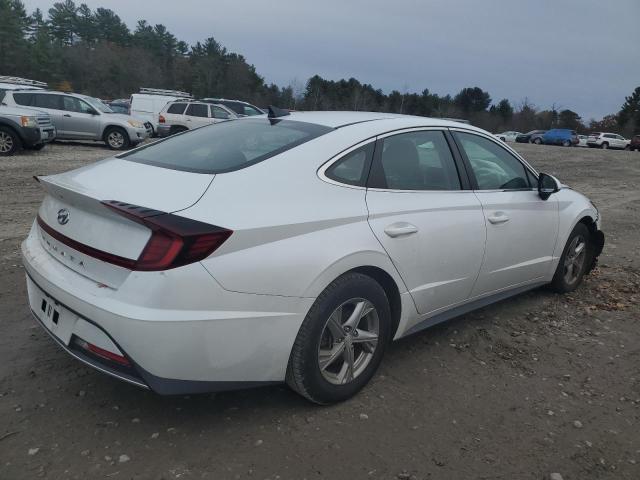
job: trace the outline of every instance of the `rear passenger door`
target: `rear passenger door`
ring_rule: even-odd
[[[436,311],[462,302],[468,298],[480,268],[485,248],[485,227],[481,204],[469,187],[466,177],[455,160],[450,149],[448,132],[436,129],[421,129],[386,135],[378,139],[365,199],[369,210],[369,223],[375,235],[394,263],[413,298],[419,313],[437,313]]]
[[[209,118],[209,110],[207,104],[197,103],[189,103],[185,115],[186,126],[190,129],[198,128],[213,123],[213,120]]]
[[[476,196],[481,201],[486,228],[486,247],[484,260],[472,297],[506,289],[537,280],[541,280],[549,274],[553,259],[553,254],[558,232],[558,209],[557,196],[551,196],[546,202],[539,197],[535,175],[520,160],[500,144],[483,135],[470,132],[456,131],[454,136],[464,158]]]
[[[66,133],[64,122],[64,108],[62,104],[62,98],[60,95],[44,93],[36,93],[32,95],[31,105],[46,112],[50,115],[52,122],[56,128],[57,132],[57,138],[65,138],[67,131]],[[18,94],[14,94],[15,98]]]

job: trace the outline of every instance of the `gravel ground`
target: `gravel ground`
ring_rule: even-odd
[[[0,197],[0,479],[65,478],[168,479],[348,479],[558,479],[571,480],[640,478],[640,232],[640,153],[522,145],[516,146],[537,169],[553,174],[591,197],[602,211],[607,242],[599,267],[574,294],[559,296],[540,289],[478,311],[392,344],[373,383],[354,399],[338,406],[317,408],[283,387],[187,397],[161,397],[112,379],[79,364],[59,349],[31,318],[27,309],[24,273],[20,262],[19,243],[26,235],[43,195],[31,176],[53,173],[84,165],[111,154],[103,146],[54,144],[41,151],[1,160]]]

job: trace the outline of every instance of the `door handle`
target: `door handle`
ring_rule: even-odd
[[[495,215],[491,216],[488,217],[488,221],[493,224],[500,224],[505,223],[509,221],[509,217],[503,213],[499,212]]]
[[[62,116],[67,117],[71,117],[73,116],[69,114],[65,114]]]
[[[406,222],[399,222],[390,225],[385,228],[384,231],[388,236],[393,238],[405,235],[413,234],[418,232],[418,228],[414,225]]]

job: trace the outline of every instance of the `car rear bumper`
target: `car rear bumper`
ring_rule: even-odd
[[[66,267],[42,247],[37,236],[38,228],[34,227],[22,246],[23,261],[26,269],[30,309],[39,322],[61,347],[80,361],[114,377],[161,394],[199,393],[248,387],[283,381],[290,352],[296,335],[313,299],[236,293],[224,290],[199,263],[165,272],[133,272],[117,290],[98,284]],[[83,342],[126,359],[129,365],[116,363],[81,348]]]
[[[159,124],[157,128],[157,136],[163,138],[169,136],[171,131],[171,126],[169,125],[163,124]]]

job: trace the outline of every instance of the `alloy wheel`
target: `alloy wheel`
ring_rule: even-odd
[[[335,385],[343,385],[352,381],[364,372],[371,361],[378,347],[379,330],[380,326],[378,313],[373,303],[361,298],[354,298],[345,302],[333,311],[329,317],[323,329],[318,347],[318,363],[321,373],[325,380]]]
[[[115,131],[113,131],[109,133],[107,137],[107,141],[112,148],[116,149],[121,148],[124,144],[125,141],[124,136],[121,132]]]
[[[564,279],[567,284],[571,285],[577,281],[584,268],[587,249],[586,239],[581,235],[577,235],[572,241],[568,248],[564,263]]]
[[[11,152],[14,147],[14,141],[12,137],[8,134],[5,132],[0,132],[0,153],[7,153]]]

